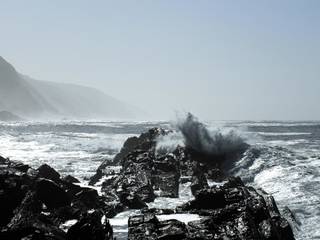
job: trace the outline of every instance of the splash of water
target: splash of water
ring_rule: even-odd
[[[210,155],[223,155],[231,153],[236,153],[241,152],[247,148],[248,146],[244,139],[237,134],[234,130],[223,131],[219,129],[215,130],[209,130],[206,125],[198,120],[195,116],[190,113],[188,113],[186,117],[177,121],[176,128],[179,131],[174,131],[167,135],[159,137],[157,143],[157,151],[164,151],[165,148],[169,152],[175,149],[178,145],[186,147],[203,154]]]
[[[177,126],[184,138],[184,142],[186,147],[190,148],[198,152],[210,155],[222,155],[230,153],[240,152],[244,150],[247,146],[244,140],[232,130],[225,133],[219,130],[215,131],[209,131],[205,124],[201,123],[195,116],[190,113],[188,113],[186,117],[183,121],[178,122]]]

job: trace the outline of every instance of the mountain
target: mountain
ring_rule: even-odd
[[[0,111],[8,111],[23,117],[32,118],[70,118],[93,119],[135,118],[141,111],[136,108],[107,95],[99,90],[93,88],[70,84],[42,81],[36,80],[21,74],[17,72],[15,68],[3,58],[0,56]]]
[[[0,121],[10,122],[13,121],[23,121],[23,119],[18,116],[11,113],[12,112],[4,111],[0,111]]]

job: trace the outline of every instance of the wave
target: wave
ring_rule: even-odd
[[[310,135],[313,133],[307,132],[256,132],[257,134],[265,136],[293,136],[306,135]]]
[[[224,133],[220,130],[213,131],[209,131],[205,124],[201,123],[195,116],[190,113],[188,113],[185,119],[178,122],[177,126],[183,136],[185,146],[194,150],[200,153],[211,155],[225,155],[229,153],[234,153],[241,152],[246,149],[248,145],[243,138],[238,135],[234,130],[230,130]]]

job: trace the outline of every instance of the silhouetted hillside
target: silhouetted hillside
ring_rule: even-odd
[[[21,116],[33,118],[42,117],[59,117],[82,118],[131,118],[137,116],[138,114],[136,109],[114,98],[107,95],[100,91],[93,88],[70,84],[50,82],[35,80],[29,77],[24,76],[17,72],[13,66],[0,56],[0,111],[8,111]]]

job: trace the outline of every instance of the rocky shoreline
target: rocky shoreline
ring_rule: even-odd
[[[235,151],[219,154],[199,151],[190,144],[185,147],[178,147],[172,151],[160,151],[157,147],[157,139],[171,132],[158,128],[153,128],[137,137],[129,138],[124,144],[121,150],[112,161],[106,161],[101,164],[96,173],[90,180],[90,185],[101,185],[101,195],[92,187],[81,187],[78,180],[71,176],[63,177],[48,165],[43,165],[36,170],[27,165],[0,158],[0,239],[61,239],[98,240],[113,239],[113,231],[108,219],[123,211],[130,209],[141,209],[140,214],[130,217],[128,223],[128,239],[132,240],[143,239],[279,239],[295,239],[289,223],[280,213],[272,196],[264,192],[245,185],[240,178],[229,176],[225,169],[247,149],[248,145],[244,144]],[[152,202],[158,197],[164,197],[175,198],[179,197],[179,185],[183,182],[190,182],[194,199],[172,210],[164,209],[148,209],[148,203]],[[159,216],[172,213],[179,214],[195,214],[199,215],[199,220],[184,223],[174,219],[162,220]],[[221,182],[218,184],[208,184],[211,182]],[[115,167],[121,170],[116,173]]]

